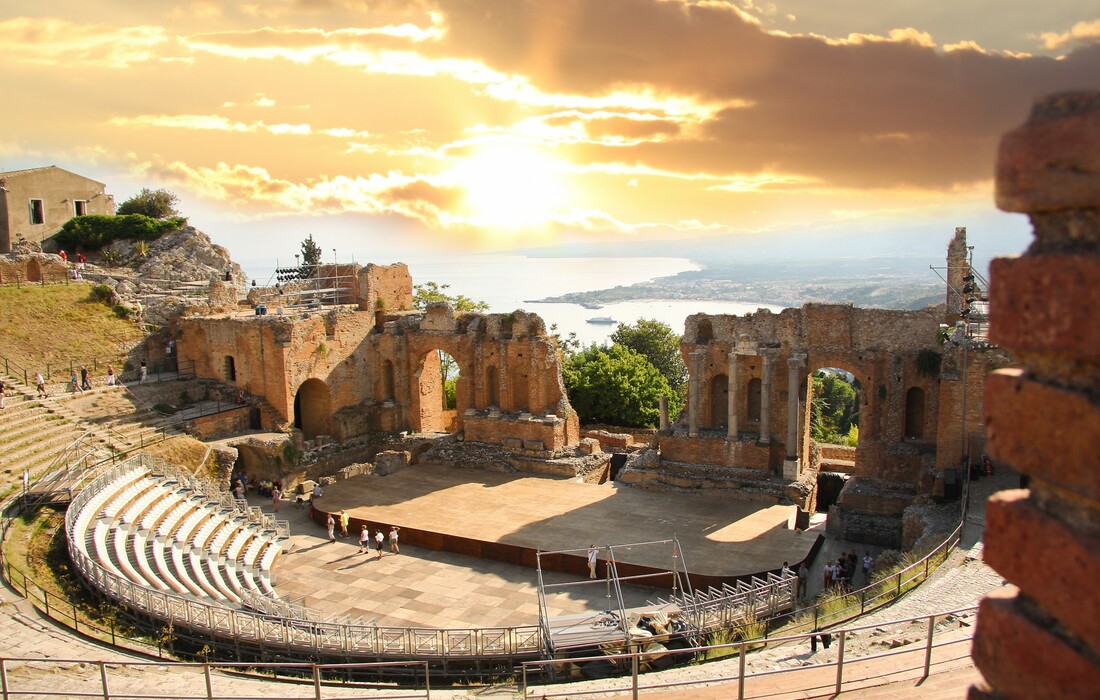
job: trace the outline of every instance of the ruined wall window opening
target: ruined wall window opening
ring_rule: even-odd
[[[389,360],[385,360],[382,365],[382,388],[381,397],[383,401],[393,401],[395,398],[395,376],[393,363]]]
[[[854,374],[842,368],[832,367],[823,367],[812,372],[807,381],[807,392],[810,402],[810,435],[815,442],[853,447],[858,446],[860,412],[866,398],[860,382]]]
[[[924,436],[925,410],[925,392],[919,387],[911,387],[906,393],[905,416],[904,427],[905,433],[904,437],[908,440],[921,440]]]
[[[462,381],[460,368],[456,360],[446,351],[439,349],[432,349],[425,354],[417,372],[417,394],[419,402],[419,431],[430,433],[442,433],[453,432],[457,427],[457,405],[469,406],[470,402],[462,394],[465,390],[466,382]]]
[[[233,356],[227,355],[224,362],[226,381],[235,382],[236,380],[236,374],[235,361]]]
[[[499,408],[499,372],[496,366],[490,366],[485,369],[485,401],[487,407],[492,407]]]
[[[88,200],[74,200],[73,203],[75,216],[82,216],[87,215],[88,211],[88,207],[89,203]]]
[[[727,375],[719,374],[711,379],[709,390],[709,415],[708,426],[713,429],[725,429],[728,424],[728,402],[729,384]]]
[[[713,339],[713,330],[711,322],[707,319],[703,319],[698,324],[696,330],[696,344],[707,344]]]
[[[44,201],[41,199],[29,199],[29,223],[33,225],[38,225],[45,224]]]
[[[747,420],[751,423],[760,423],[761,417],[761,401],[762,383],[760,378],[752,378],[748,383],[746,392],[747,408],[746,414]]]
[[[330,434],[329,417],[331,413],[331,402],[329,388],[324,382],[318,379],[309,379],[301,385],[295,395],[294,402],[294,425],[301,430],[305,439],[313,439],[320,435]]]

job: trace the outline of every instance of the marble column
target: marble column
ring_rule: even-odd
[[[737,372],[738,364],[736,351],[732,351],[727,354],[728,362],[728,409],[727,424],[728,428],[727,433],[728,437],[735,439],[739,436],[738,396],[738,383]]]
[[[659,431],[667,431],[669,428],[668,401],[668,396],[661,396],[659,399]]]
[[[761,399],[760,403],[761,411],[759,442],[766,444],[770,443],[771,435],[771,414],[772,378],[772,364],[774,357],[774,352],[762,352]]]
[[[705,350],[701,349],[690,352],[690,368],[688,418],[688,432],[691,437],[697,436],[699,431],[700,395],[702,383],[703,367],[703,362],[706,354]]]
[[[791,481],[797,480],[800,474],[800,457],[798,448],[800,408],[799,401],[801,371],[805,364],[807,356],[805,353],[795,353],[788,360],[788,396],[786,454],[783,467],[783,474],[785,478]]]

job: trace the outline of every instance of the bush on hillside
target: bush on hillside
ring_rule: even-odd
[[[154,240],[166,233],[183,227],[187,222],[187,218],[181,217],[160,220],[137,214],[116,216],[100,215],[77,216],[71,219],[62,226],[60,231],[54,238],[61,248],[93,250],[97,250],[118,239],[128,239],[142,241]]]

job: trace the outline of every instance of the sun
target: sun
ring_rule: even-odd
[[[473,224],[491,229],[511,230],[544,227],[566,200],[563,181],[564,164],[531,147],[515,144],[498,144],[480,149],[451,170],[450,174],[463,193],[463,209]]]

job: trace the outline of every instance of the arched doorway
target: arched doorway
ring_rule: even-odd
[[[32,258],[33,259],[28,260],[26,267],[26,282],[41,282],[41,269],[38,261]]]
[[[300,386],[295,396],[294,403],[294,425],[301,430],[305,439],[313,439],[319,435],[330,435],[330,428],[331,406],[329,389],[325,383],[318,379],[309,379]]]
[[[707,423],[710,428],[717,429],[727,428],[729,411],[728,404],[729,383],[726,374],[719,374],[711,379],[709,390],[709,414]]]
[[[464,382],[457,362],[446,350],[434,349],[425,354],[420,364],[418,375],[419,421],[418,429],[422,432],[444,433],[458,431],[458,414],[457,407],[460,402],[460,394],[464,389]],[[461,405],[468,405],[465,401]]]

